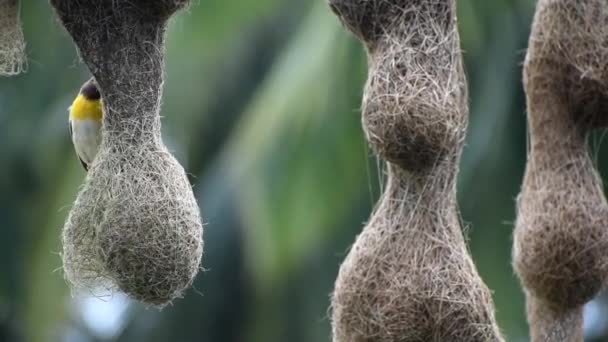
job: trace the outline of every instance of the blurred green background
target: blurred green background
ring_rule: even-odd
[[[342,28],[322,0],[268,0],[246,1],[200,0],[172,21],[168,35],[166,78],[163,111],[163,138],[188,171],[206,223],[204,268],[186,297],[161,311],[145,308],[118,295],[103,300],[71,296],[61,274],[60,229],[85,175],[73,151],[68,134],[66,110],[87,75],[68,36],[59,25],[46,1],[24,1],[22,7],[25,35],[28,43],[29,71],[17,77],[0,79],[0,326],[0,341],[127,341],[292,342],[330,341],[329,298],[340,262],[367,219],[380,192],[384,169],[366,147],[360,123],[360,97],[366,77],[366,57],[360,44]],[[521,84],[521,68],[534,7],[533,0],[460,0],[459,22],[470,87],[471,108],[469,131],[459,179],[459,199],[473,255],[482,277],[494,292],[498,321],[509,341],[528,341],[523,295],[510,265],[511,241],[514,206],[526,160],[525,102]],[[608,312],[599,300],[586,308],[586,332],[597,341],[605,341]]]

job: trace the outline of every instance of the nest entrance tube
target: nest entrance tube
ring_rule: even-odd
[[[20,73],[26,68],[25,45],[19,14],[20,5],[18,0],[0,0],[0,76],[12,76]]]
[[[490,292],[480,278],[467,249],[461,228],[456,200],[456,178],[468,119],[467,88],[456,25],[455,0],[367,0],[329,0],[330,7],[346,26],[364,43],[368,53],[369,76],[363,99],[363,124],[367,139],[375,152],[388,162],[388,183],[380,202],[362,233],[358,237],[340,269],[332,299],[333,338],[335,342],[407,341],[504,341],[495,322],[493,305]]]
[[[530,145],[527,168],[518,202],[518,210],[514,236],[513,259],[514,267],[527,293],[528,312],[532,341],[583,341],[582,324],[582,306],[597,295],[608,279],[608,204],[604,195],[602,181],[591,158],[586,140],[592,129],[605,128],[608,123],[606,112],[608,108],[608,51],[605,47],[608,40],[608,4],[603,0],[538,0],[524,67],[524,84],[527,98]]]
[[[66,278],[75,288],[94,289],[100,286],[122,291],[131,297],[149,305],[162,306],[181,295],[191,284],[200,267],[203,246],[201,216],[190,185],[183,169],[162,143],[159,117],[163,78],[164,37],[166,22],[175,11],[187,5],[187,0],[105,0],[101,1],[51,0],[57,15],[77,46],[81,56],[98,83],[104,102],[104,115],[102,144],[63,229],[63,259]]]

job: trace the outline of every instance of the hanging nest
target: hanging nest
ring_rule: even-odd
[[[584,340],[583,325],[583,317],[581,308],[565,308],[553,305],[543,300],[540,300],[532,295],[526,294],[528,319],[532,323],[530,331],[532,342],[552,342],[556,341],[573,342],[581,342]]]
[[[25,45],[19,14],[20,5],[18,0],[0,0],[0,76],[9,76],[19,74],[26,68]]]
[[[114,0],[87,2],[76,0],[51,0],[57,14],[76,44],[83,59],[95,77],[103,97],[104,107],[103,138],[99,151],[89,170],[86,181],[71,211],[63,230],[63,255],[66,278],[76,288],[94,289],[100,286],[123,291],[131,297],[151,305],[162,306],[179,296],[190,286],[199,269],[202,253],[202,225],[198,207],[184,170],[162,143],[159,111],[163,78],[163,50],[166,20],[177,10],[186,5],[187,1],[152,1]]]
[[[406,341],[503,341],[495,321],[493,305],[490,292],[480,278],[468,252],[461,229],[456,201],[455,184],[459,160],[465,136],[468,115],[466,81],[463,69],[453,0],[329,0],[330,6],[342,21],[366,45],[369,62],[369,76],[363,100],[363,124],[368,141],[376,153],[389,162],[388,184],[380,203],[341,266],[332,300],[333,337],[335,342]]]
[[[608,204],[604,195],[602,182],[591,159],[586,141],[590,130],[605,127],[607,122],[608,96],[608,6],[604,0],[577,1],[573,0],[540,0],[538,3],[524,68],[524,83],[527,96],[530,146],[527,168],[518,202],[518,214],[514,236],[513,263],[517,273],[528,293],[528,318],[530,322],[533,341],[582,341],[582,306],[596,296],[608,280]],[[572,336],[565,339],[559,336]]]

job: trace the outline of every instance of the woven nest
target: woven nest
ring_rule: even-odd
[[[199,269],[202,253],[202,225],[198,207],[184,170],[169,152],[162,142],[159,116],[163,67],[163,50],[165,22],[174,11],[185,5],[185,1],[115,1],[83,2],[76,0],[53,0],[52,3],[100,87],[104,103],[103,139],[98,154],[91,166],[87,178],[65,225],[63,233],[63,257],[66,277],[75,288],[95,289],[100,286],[123,291],[130,296],[147,304],[162,306],[179,296],[190,286]]]
[[[554,1],[545,0],[538,3],[524,74],[527,95],[531,145],[528,164],[518,204],[518,215],[515,232],[514,265],[524,285],[534,296],[563,307],[577,307],[590,300],[598,293],[608,277],[608,230],[608,205],[603,193],[603,185],[590,158],[586,140],[589,131],[605,124],[606,96],[608,92],[608,26],[601,23],[608,23],[608,6],[603,0],[585,1]]]
[[[464,140],[468,116],[466,82],[462,65],[456,21],[454,0],[409,1],[365,0],[330,0],[330,6],[346,26],[364,42],[369,56],[369,76],[363,100],[363,122],[369,143],[381,157],[389,161],[389,181],[382,200],[341,266],[332,300],[334,342],[401,341],[502,341],[494,316],[494,310],[490,292],[480,278],[468,253],[462,233],[456,204],[455,185],[459,159]]]
[[[591,129],[604,127],[607,122],[605,113],[608,108],[608,6],[604,0],[539,0],[537,7],[524,69],[524,81],[527,97],[530,134],[530,147],[527,168],[518,202],[518,214],[514,236],[513,262],[514,267],[528,294],[528,316],[533,341],[582,341],[582,306],[597,295],[608,279],[608,204],[604,195],[602,182],[592,162],[586,141]]]
[[[161,305],[181,294],[191,283],[198,270],[202,252],[200,219],[197,205],[183,170],[177,162],[163,146],[152,141],[147,146],[139,147],[128,145],[128,149],[121,150],[121,143],[104,141],[85,183],[83,191],[79,195],[64,228],[63,238],[64,252],[64,267],[67,278],[74,285],[87,288],[94,288],[98,286],[116,287],[135,298],[150,304]]]
[[[428,177],[413,179],[395,167],[391,168],[389,183],[377,210],[358,238],[340,269],[333,296],[333,334],[335,342],[402,341],[502,341],[495,322],[491,294],[478,275],[464,243],[455,203],[453,177],[444,173],[453,171],[454,163],[439,166]]]
[[[25,44],[19,17],[19,0],[0,0],[0,76],[4,75],[9,76],[21,73],[26,67]]]
[[[363,102],[363,126],[370,145],[378,155],[409,170],[424,170],[433,166],[437,160],[450,154],[463,137],[467,116],[460,112],[466,107],[467,95],[466,85],[463,81],[463,74],[456,23],[452,1],[438,0],[392,1],[331,0],[330,5],[344,23],[363,40],[368,51],[369,75]]]
[[[539,0],[529,43],[529,49],[526,61],[528,65],[525,76],[543,79],[556,85],[554,90],[567,97],[566,105],[576,121],[589,121],[592,126],[604,126],[608,123],[605,115],[597,115],[608,111],[608,6],[604,0],[579,1],[575,0]]]

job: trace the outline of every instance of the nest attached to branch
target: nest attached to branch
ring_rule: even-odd
[[[99,85],[104,103],[104,116],[102,144],[64,227],[63,236],[63,255],[66,278],[76,288],[94,289],[100,286],[123,291],[131,297],[151,305],[162,306],[179,296],[190,286],[200,267],[202,252],[202,225],[199,210],[189,182],[183,169],[162,143],[159,116],[163,77],[164,36],[166,21],[174,12],[185,5],[187,1],[172,0],[156,1],[113,0],[84,2],[77,0],[51,0],[57,14],[78,47],[81,55]]]
[[[457,207],[455,182],[468,119],[466,80],[463,70],[453,0],[330,0],[329,4],[345,25],[361,39],[367,48],[369,59],[369,76],[363,100],[363,123],[369,143],[380,156],[389,161],[388,185],[380,203],[341,267],[332,299],[334,342],[401,341],[503,341],[494,319],[494,310],[490,292],[480,278],[468,252],[461,229]]]
[[[18,0],[0,0],[0,76],[9,76],[19,74],[27,67],[27,63],[25,53],[25,44],[19,16],[20,5]]]
[[[515,269],[528,293],[528,317],[531,327],[533,341],[556,341],[555,336],[573,336],[566,341],[582,341],[582,306],[597,295],[608,279],[608,204],[604,195],[602,182],[591,159],[586,140],[591,129],[606,127],[608,103],[608,6],[604,0],[539,0],[530,39],[524,70],[524,79],[527,96],[530,134],[530,148],[527,168],[518,202],[518,214],[514,237],[513,261]]]

